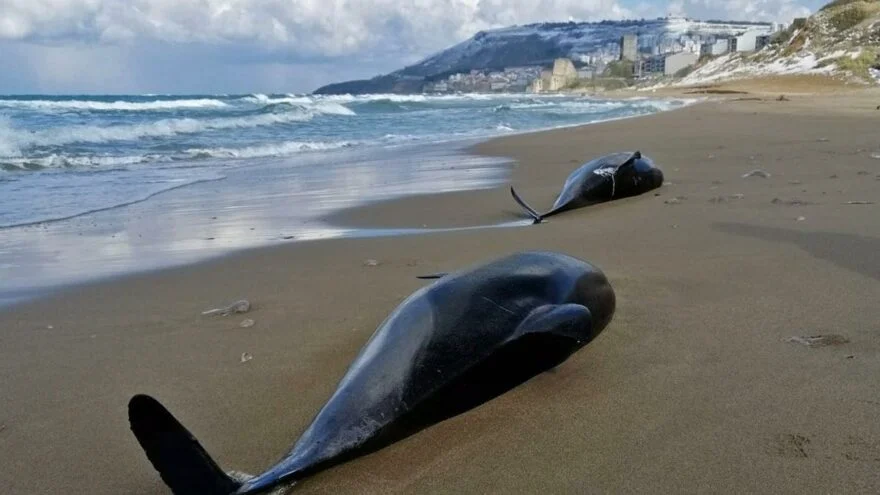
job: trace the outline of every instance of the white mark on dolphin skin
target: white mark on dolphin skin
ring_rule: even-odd
[[[480,296],[483,297],[481,298],[491,303],[500,309],[510,314],[515,315],[516,313],[508,309],[489,298],[484,296]]]
[[[593,170],[593,173],[600,176],[610,177],[612,184],[612,190],[611,197],[613,198],[615,193],[616,183],[615,176],[616,168],[612,167],[607,167],[605,168],[601,168]]]

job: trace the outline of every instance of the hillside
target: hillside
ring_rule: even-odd
[[[656,44],[673,43],[683,35],[690,34],[715,35],[731,34],[749,27],[770,30],[771,26],[767,23],[712,21],[697,21],[680,18],[662,18],[650,20],[544,23],[516,26],[480,32],[469,39],[433,55],[415,64],[389,74],[370,79],[332,84],[315,90],[315,94],[395,92],[420,92],[423,84],[456,73],[464,73],[474,70],[502,70],[507,67],[549,65],[558,57],[569,57],[578,61],[583,55],[599,53],[609,59],[616,56],[618,42],[622,35],[630,33],[639,35],[640,39]]]
[[[705,61],[683,79],[660,85],[687,86],[758,77],[795,74],[821,74],[855,83],[874,84],[880,82],[880,6],[880,0],[837,0],[826,5],[809,18],[796,20],[788,29],[779,33],[768,47],[756,53],[748,54],[729,54]]]

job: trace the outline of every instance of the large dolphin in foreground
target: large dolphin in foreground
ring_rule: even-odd
[[[661,186],[664,180],[662,171],[655,167],[651,159],[642,155],[639,151],[615,153],[599,157],[584,164],[570,174],[565,183],[552,208],[546,213],[540,214],[525,202],[511,186],[510,190],[512,195],[519,205],[523,207],[536,223],[540,223],[544,218],[569,210],[621,198],[638,195]]]
[[[522,252],[447,275],[413,293],[394,310],[377,329],[339,382],[338,387],[289,452],[263,473],[243,481],[228,475],[214,462],[197,441],[158,401],[146,395],[135,395],[129,402],[129,425],[152,464],[175,495],[218,495],[263,493],[284,486],[336,464],[376,450],[438,422],[464,412],[557,365],[595,338],[610,322],[615,310],[615,294],[604,273],[587,262],[555,252]]]

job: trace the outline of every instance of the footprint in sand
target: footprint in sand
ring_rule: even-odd
[[[768,449],[768,453],[775,456],[789,458],[808,458],[807,447],[810,443],[810,438],[802,435],[792,434],[777,434]]]
[[[844,456],[847,460],[854,461],[873,462],[880,463],[880,442],[867,439],[852,435],[850,434],[844,448]]]

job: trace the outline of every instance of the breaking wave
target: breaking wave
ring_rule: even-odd
[[[309,121],[317,113],[325,113],[319,109],[312,110],[293,110],[280,113],[265,113],[256,115],[207,119],[184,118],[172,119],[164,119],[149,123],[116,125],[112,126],[78,125],[66,127],[42,129],[29,132],[11,127],[8,120],[0,122],[0,156],[13,157],[21,156],[22,151],[34,147],[60,146],[77,143],[105,143],[117,141],[131,141],[146,138],[156,138],[169,137],[182,134],[194,134],[208,131],[260,127]]]
[[[0,107],[13,108],[22,108],[45,111],[69,110],[86,111],[156,111],[186,109],[215,108],[226,108],[228,104],[216,99],[195,99],[161,100],[141,102],[122,101],[60,100],[18,100],[0,99]]]
[[[0,158],[0,169],[8,171],[42,170],[49,169],[74,168],[116,168],[143,163],[172,161],[169,157],[162,155],[116,156],[97,156],[93,155],[79,156],[68,156],[61,154],[51,154],[46,156],[21,158]]]

